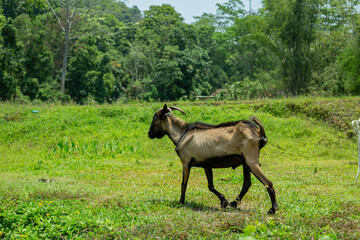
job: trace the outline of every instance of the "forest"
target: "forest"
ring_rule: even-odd
[[[71,101],[81,104],[138,101],[157,101],[192,100],[207,97],[217,100],[233,100],[305,95],[326,96],[360,95],[360,20],[358,0],[263,0],[262,8],[255,12],[246,11],[242,0],[230,0],[217,6],[216,14],[205,13],[190,24],[186,23],[181,15],[170,5],[152,6],[142,13],[136,6],[127,6],[125,2],[114,0],[0,0],[0,100],[26,102],[35,101],[53,102],[58,101]]]

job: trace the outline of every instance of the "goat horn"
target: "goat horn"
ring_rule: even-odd
[[[166,103],[164,106],[164,107],[159,109],[158,111],[161,111],[161,115],[165,115],[165,114],[170,112],[170,116],[172,116],[173,113],[171,108],[167,107]]]
[[[169,110],[170,114],[171,117],[173,115],[172,108],[171,107],[166,108]]]
[[[177,107],[168,107],[172,110],[177,110],[184,114],[185,115],[187,114],[181,109]]]

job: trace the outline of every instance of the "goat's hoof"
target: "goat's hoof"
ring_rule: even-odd
[[[275,214],[276,211],[275,208],[271,208],[268,212],[269,215],[271,215]]]
[[[234,201],[230,203],[230,206],[234,208],[237,208],[237,201]]]
[[[228,205],[229,204],[227,200],[226,199],[222,201],[221,202],[221,208],[226,208]]]

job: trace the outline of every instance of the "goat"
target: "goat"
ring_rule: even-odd
[[[272,182],[265,176],[260,168],[259,157],[259,151],[268,141],[265,134],[265,130],[259,120],[254,116],[251,121],[238,121],[214,125],[199,123],[188,124],[183,120],[173,115],[173,110],[177,110],[186,115],[184,111],[176,107],[168,107],[165,103],[164,107],[159,109],[154,115],[148,134],[150,139],[161,138],[166,135],[172,140],[176,147],[175,149],[183,165],[183,178],[181,186],[181,193],[180,204],[185,204],[185,195],[191,167],[203,167],[207,177],[209,190],[215,194],[219,199],[222,208],[226,208],[229,204],[225,196],[216,190],[213,183],[213,168],[227,168],[231,167],[234,169],[243,164],[244,182],[240,193],[236,200],[230,203],[230,205],[236,209],[237,205],[248,191],[251,185],[251,171],[267,190],[271,200],[272,206],[268,213],[273,215],[279,209],[276,200],[275,192]]]

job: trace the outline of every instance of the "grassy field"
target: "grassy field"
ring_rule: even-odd
[[[207,181],[203,169],[193,167],[190,177],[185,206],[179,205],[182,168],[171,141],[167,138],[152,140],[146,135],[154,113],[163,104],[157,103],[123,105],[83,106],[19,105],[0,103],[0,239],[129,239],[287,239],[360,239],[360,184],[354,185],[357,168],[357,157],[355,137],[350,122],[360,117],[360,98],[336,98],[332,99],[300,98],[279,100],[264,100],[244,102],[187,102],[169,103],[182,108],[188,115],[175,114],[189,122],[201,121],[213,124],[241,119],[248,119],[253,115],[257,116],[264,125],[269,142],[261,151],[260,159],[264,173],[273,181],[280,210],[274,215],[268,215],[270,200],[265,189],[256,178],[252,178],[253,185],[237,209],[228,208],[223,211],[216,196],[207,189]],[[243,179],[241,166],[237,169],[214,169],[214,186],[231,201],[239,194]]]

